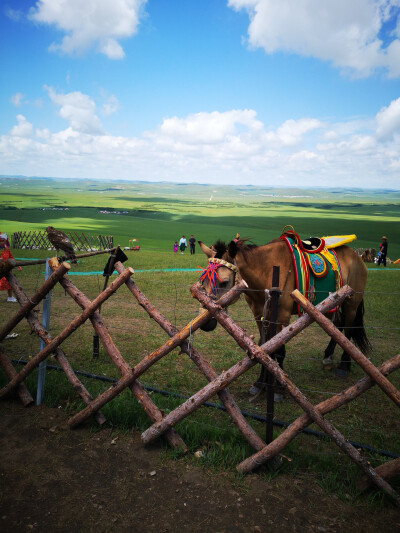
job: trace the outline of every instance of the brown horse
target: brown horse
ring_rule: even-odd
[[[221,259],[217,270],[218,276],[216,280],[217,290],[220,294],[227,291],[234,285],[236,274],[245,280],[249,287],[245,294],[245,298],[253,314],[261,335],[263,310],[265,303],[265,289],[272,288],[272,276],[273,266],[280,266],[279,285],[281,293],[278,304],[277,333],[290,322],[291,315],[298,313],[290,294],[296,287],[291,255],[287,245],[282,239],[276,239],[267,244],[260,246],[246,244],[245,241],[236,239],[227,245],[219,240],[210,248],[199,240],[199,245],[208,258]],[[343,284],[347,284],[355,291],[353,296],[343,303],[339,312],[335,314],[334,322],[344,332],[347,338],[352,338],[356,345],[364,352],[368,350],[370,346],[364,329],[363,318],[364,311],[363,294],[367,279],[367,270],[361,258],[349,246],[340,246],[335,249],[340,265],[343,280]],[[323,367],[331,370],[333,363],[333,354],[336,343],[332,338],[324,353]],[[344,351],[341,360],[336,372],[339,376],[346,377],[350,369],[350,356]],[[285,355],[285,345],[275,355],[281,366]],[[255,394],[254,386],[259,388],[256,381],[251,392]]]

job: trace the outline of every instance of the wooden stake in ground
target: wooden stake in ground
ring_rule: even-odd
[[[303,393],[288,379],[286,375],[275,361],[257,345],[253,341],[229,316],[204,293],[200,293],[195,295],[199,300],[221,324],[236,341],[241,346],[246,350],[250,358],[255,358],[267,368],[300,406],[313,420],[359,467],[376,485],[393,498],[396,504],[400,506],[400,497],[387,482],[378,476],[375,471],[360,454],[357,450],[353,448],[339,431],[316,410]],[[167,428],[173,426],[177,420],[176,414],[181,408],[177,408],[168,415],[160,422],[155,424],[142,434],[142,441],[147,442],[153,439]],[[202,404],[205,400],[203,393],[207,386],[201,392]],[[290,325],[282,331],[291,329],[293,325]],[[194,396],[187,401],[194,403]],[[347,291],[352,292],[351,288],[346,287]]]
[[[104,392],[78,413],[69,419],[68,423],[70,427],[74,427],[78,425],[130,385],[151,366],[178,346],[196,330],[210,319],[210,313],[206,310],[204,310],[178,333],[172,337],[158,349],[147,356],[117,382]],[[244,282],[240,286],[236,286],[229,291],[219,300],[220,304],[218,307],[223,306],[225,307],[239,298],[241,293],[247,288]]]
[[[161,422],[154,424],[142,433],[142,441],[147,444],[162,434],[168,427],[172,427],[181,420],[193,412],[216,393],[225,388],[232,382],[251,368],[256,365],[258,361],[250,350],[249,346],[256,346],[252,340],[241,327],[234,323],[226,312],[206,295],[201,285],[199,283],[191,287],[191,292],[205,305],[212,310],[210,314],[214,315],[225,329],[232,327],[234,332],[234,338],[248,355],[205,386],[173,411],[166,415]],[[308,315],[303,315],[264,344],[258,348],[272,354],[281,346],[286,343],[311,323],[312,319]],[[352,291],[350,287],[345,287],[337,293],[331,295],[318,306],[322,312],[327,312],[332,308],[341,303]],[[278,364],[273,361],[274,365],[283,373]]]
[[[237,470],[241,473],[245,474],[257,468],[279,453],[305,428],[313,422],[311,418],[307,414],[303,414],[294,421],[289,426],[276,437],[274,441],[266,446],[260,451],[246,459],[237,466]],[[324,415],[348,403],[356,398],[377,383],[368,376],[365,376],[356,383],[347,389],[327,399],[315,406],[322,415]],[[398,355],[383,363],[378,369],[383,375],[387,375],[400,368],[400,353]]]
[[[124,359],[114,342],[98,310],[89,318],[106,351],[122,375],[130,371],[130,366]],[[161,419],[163,415],[156,405],[152,401],[149,395],[139,381],[135,381],[130,387],[137,400],[141,405],[146,413],[153,422]],[[92,303],[68,278],[64,278],[59,282],[64,289],[76,302],[82,309],[85,309]],[[186,451],[187,447],[182,439],[175,430],[171,429],[165,436],[168,441],[174,448]],[[125,270],[121,263],[117,263],[121,268],[121,273]],[[84,401],[87,404],[94,399],[91,396],[89,401]],[[99,411],[93,415],[97,418]],[[55,268],[54,264],[50,267]]]
[[[297,289],[290,295],[303,309],[308,314],[345,350],[377,384],[388,397],[399,407],[400,405],[400,393],[392,383],[385,377],[378,370],[358,348],[338,330],[330,320],[319,312]]]
[[[54,355],[64,372],[67,378],[70,382],[74,390],[87,405],[93,398],[79,379],[73,370],[63,350],[58,346],[54,351]],[[51,343],[52,338],[49,333],[39,321],[34,313],[31,311],[25,316],[33,332],[37,335],[47,344]],[[18,282],[17,278],[13,274],[9,278],[9,282],[20,304],[23,305],[28,301],[28,299]],[[99,410],[94,417],[97,423],[101,425],[107,420]],[[15,376],[15,369],[13,374],[10,378]]]
[[[247,441],[255,450],[259,450],[263,448],[265,444],[252,427],[247,422],[239,407],[228,389],[224,389],[218,393],[219,398],[239,430]],[[138,287],[132,278],[126,281],[126,285],[130,291],[137,300],[139,304],[149,315],[154,320],[159,324],[171,338],[179,332],[178,328],[168,321],[146,297]],[[186,339],[180,345],[181,352],[186,353],[205,376],[208,381],[214,380],[217,376],[217,374],[203,355]],[[119,273],[123,272],[124,268],[121,263],[116,263],[116,269]]]
[[[101,304],[107,299],[134,273],[133,269],[128,268],[104,291],[78,316],[60,333],[50,341],[50,343],[28,362],[26,366],[6,385],[0,391],[0,398],[4,397],[29,375],[39,364],[42,361],[49,355],[68,337],[82,324],[86,321]]]

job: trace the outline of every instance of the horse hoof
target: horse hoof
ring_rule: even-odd
[[[349,371],[339,368],[337,368],[335,373],[336,375],[337,376],[343,378],[347,377],[349,373]]]
[[[274,402],[278,403],[283,401],[284,397],[282,394],[278,393],[274,393]]]
[[[260,393],[262,389],[253,385],[252,385],[249,390],[248,392],[251,396],[255,396]]]
[[[330,359],[324,359],[322,363],[323,365],[323,370],[326,371],[331,371],[333,368],[333,361]]]

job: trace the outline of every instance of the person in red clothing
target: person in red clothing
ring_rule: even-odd
[[[10,258],[14,259],[10,250],[9,246],[8,235],[5,233],[0,233],[0,255],[1,259],[6,260]],[[0,290],[7,290],[8,295],[7,302],[15,303],[18,300],[13,296],[11,287],[5,277],[0,279]],[[18,267],[18,270],[21,270],[21,267]]]

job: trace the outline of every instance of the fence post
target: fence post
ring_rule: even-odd
[[[280,292],[279,287],[279,282],[280,266],[273,266],[272,288],[269,290],[271,299],[268,317],[268,326],[266,334],[267,338],[263,340],[262,344],[276,335],[277,324],[278,302]],[[269,444],[273,441],[273,429],[274,407],[274,384],[275,380],[274,376],[271,372],[267,371],[267,400],[266,423],[266,443]],[[263,322],[263,331],[265,327],[264,320]],[[272,353],[271,357],[276,358]]]
[[[46,368],[47,364],[46,359],[39,364],[38,371],[37,392],[36,401],[36,405],[41,405],[44,395],[44,390],[46,374]],[[43,302],[42,324],[47,331],[49,330],[50,315],[51,299],[51,295],[52,291],[50,290],[46,295]],[[49,278],[52,273],[49,263],[49,258],[46,258],[45,277],[45,281]],[[40,344],[40,351],[47,345],[41,337]]]

